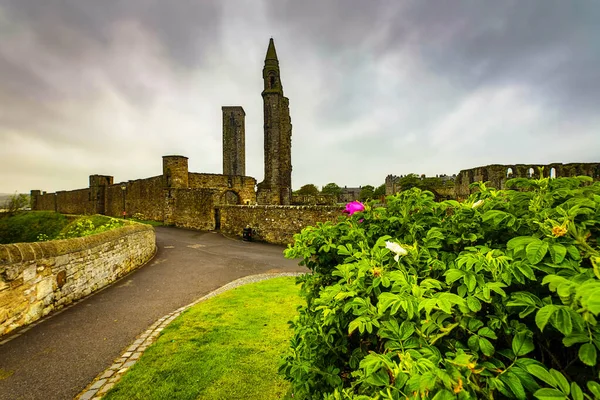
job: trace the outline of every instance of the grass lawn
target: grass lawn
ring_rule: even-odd
[[[296,313],[296,307],[301,303],[294,277],[281,277],[246,285],[230,290],[190,308],[163,330],[156,343],[147,349],[140,359],[107,394],[104,399],[258,399],[263,400],[288,398],[290,385],[277,373],[280,357],[287,347],[292,332],[287,323]]]

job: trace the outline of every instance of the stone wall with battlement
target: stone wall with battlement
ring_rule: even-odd
[[[105,214],[112,216],[122,216],[124,210],[127,216],[132,216],[138,214],[142,214],[144,219],[156,221],[163,221],[164,217],[164,196],[165,190],[163,186],[163,176],[156,176],[151,178],[134,180],[109,186],[106,190],[106,201]]]
[[[156,247],[154,230],[151,226],[135,223],[99,234],[78,238],[43,242],[0,245],[0,336],[7,334],[17,328],[34,322],[51,312],[59,309],[104,287],[144,264],[153,257]]]
[[[38,190],[31,190],[32,210],[56,211],[67,214],[103,214],[116,217],[126,216],[130,217],[135,215],[143,219],[164,222],[171,225],[199,229],[214,229],[214,206],[218,204],[256,204],[255,179],[247,176],[192,173],[187,170],[187,158],[182,156],[164,156],[163,161],[163,174],[150,178],[133,180],[114,184],[112,176],[91,175],[89,188],[70,191],[60,191],[56,193],[43,193]]]
[[[220,229],[223,233],[234,236],[241,237],[244,228],[248,226],[254,230],[256,240],[264,241],[277,244],[287,244],[293,242],[293,235],[300,232],[304,227],[313,226],[318,222],[336,222],[342,214],[343,208],[335,206],[290,206],[268,205],[238,206],[230,206],[224,205],[217,208],[218,212]]]

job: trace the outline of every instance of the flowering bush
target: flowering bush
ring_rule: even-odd
[[[293,322],[294,337],[279,370],[292,382],[295,398],[306,399],[528,399],[599,399],[597,351],[600,347],[600,328],[596,322],[600,309],[600,183],[591,184],[586,177],[537,180],[515,179],[507,183],[520,190],[495,190],[477,182],[478,192],[462,203],[454,201],[435,202],[432,193],[415,189],[387,198],[387,207],[373,208],[370,204],[335,223],[325,223],[304,229],[286,251],[286,257],[301,259],[312,272],[299,278],[306,302]]]
[[[347,215],[352,215],[357,212],[360,212],[365,210],[365,208],[364,204],[359,201],[354,201],[349,203],[348,203],[345,208],[344,213],[349,214]]]

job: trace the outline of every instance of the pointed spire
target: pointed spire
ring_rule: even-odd
[[[278,60],[273,39],[274,38],[270,38],[270,39],[267,52],[266,55],[265,61],[273,60],[274,61],[278,61]]]

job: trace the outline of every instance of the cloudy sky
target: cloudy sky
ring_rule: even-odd
[[[285,94],[289,97],[293,131],[292,144],[293,188],[310,182],[320,186],[330,182],[351,186],[382,184],[387,174],[423,173],[433,175],[494,163],[600,162],[600,3],[592,0],[571,1],[531,0],[525,1],[271,0],[0,0],[0,192],[54,191],[87,187],[89,174],[114,175],[115,182],[161,175],[162,154],[187,155],[192,172],[222,173],[221,105],[242,105],[246,112],[246,172],[261,182],[263,174],[262,68],[269,38],[275,38]]]

